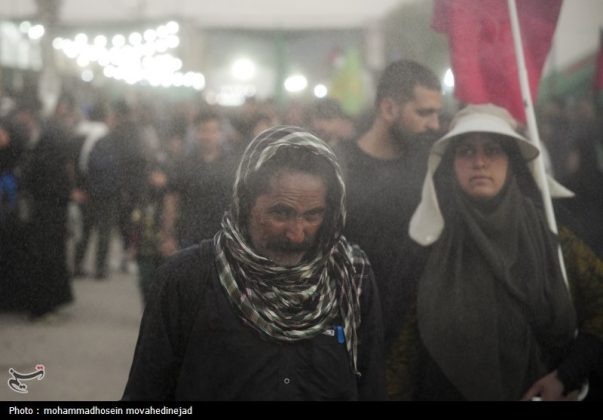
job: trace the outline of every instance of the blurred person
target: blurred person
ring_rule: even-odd
[[[148,178],[140,199],[132,213],[131,218],[132,229],[130,233],[131,237],[131,246],[130,253],[135,257],[138,269],[138,284],[144,304],[147,302],[151,285],[157,269],[166,260],[161,251],[161,218],[163,201],[167,190],[168,178],[165,171],[159,166],[155,166],[149,172]]]
[[[308,113],[308,126],[331,146],[335,147],[339,142],[352,140],[356,135],[353,121],[346,115],[337,100],[330,98],[323,98],[315,101],[309,106]]]
[[[335,156],[325,143],[301,128],[281,126],[265,131],[252,141],[239,164],[230,210],[224,216],[221,229],[214,237],[177,254],[161,268],[144,314],[132,365],[123,398],[129,400],[370,400],[384,398],[382,339],[379,301],[370,265],[364,253],[341,236],[345,218],[343,181]]]
[[[185,118],[178,116],[173,116],[167,125],[167,129],[164,134],[163,157],[161,162],[167,165],[172,169],[175,169],[176,163],[184,156],[185,148],[184,140],[186,136],[187,126]]]
[[[303,127],[307,125],[306,114],[304,105],[300,101],[294,100],[287,104],[281,119],[284,124]]]
[[[603,110],[599,107],[598,115],[590,120],[582,121],[570,154],[573,165],[563,182],[577,195],[573,199],[569,200],[568,207],[584,229],[585,239],[601,259],[603,256]]]
[[[220,221],[223,213],[227,206],[235,170],[235,163],[230,155],[226,153],[223,147],[223,135],[220,116],[212,112],[201,113],[195,123],[194,134],[197,146],[194,152],[184,157],[178,164],[172,179],[169,180],[168,192],[164,199],[162,222],[162,254],[167,257],[179,249],[188,247],[213,236],[220,228]]]
[[[24,240],[27,236],[26,226],[19,217],[19,196],[22,188],[17,169],[25,147],[25,133],[7,119],[0,119],[0,256],[0,310],[8,309],[13,310],[22,309],[26,303],[26,291],[24,287],[26,277],[25,272],[27,246]]]
[[[117,225],[124,243],[124,251],[129,247],[130,218],[147,176],[147,167],[144,153],[132,110],[123,100],[112,103],[109,118],[109,133],[96,141],[88,156],[86,176],[87,197],[98,232],[94,270],[94,275],[97,280],[105,280],[108,275],[108,254],[112,228]],[[86,251],[85,242],[81,242],[76,251],[76,269],[80,269]]]
[[[147,161],[156,161],[161,158],[162,151],[161,148],[161,143],[157,128],[157,121],[158,117],[156,111],[150,103],[140,103],[136,110],[136,119],[140,134],[140,140],[143,146],[143,149],[146,155],[145,157]]]
[[[145,305],[147,301],[150,289],[158,267],[165,261],[165,257],[162,253],[162,223],[163,206],[170,181],[178,172],[178,166],[181,162],[184,155],[184,138],[186,134],[186,123],[183,118],[173,117],[169,122],[164,133],[165,141],[162,151],[154,161],[150,163],[147,179],[140,194],[140,198],[131,215],[130,247],[129,254],[136,259],[139,291]]]
[[[63,129],[70,133],[74,130],[80,120],[81,116],[77,106],[75,97],[69,93],[62,93],[58,99],[53,116],[55,120],[60,122],[63,127]]]
[[[132,245],[131,241],[132,221],[131,217],[132,213],[140,201],[148,179],[150,166],[155,156],[152,144],[155,140],[150,140],[151,143],[147,143],[148,138],[144,136],[145,128],[149,128],[150,132],[154,134],[154,129],[148,127],[138,119],[139,114],[136,109],[124,100],[119,100],[112,106],[113,112],[114,124],[109,135],[115,144],[121,171],[121,180],[118,205],[118,218],[117,223],[123,243],[123,252],[120,263],[121,272],[127,272],[132,256]]]
[[[278,120],[276,120],[275,116],[268,113],[263,112],[259,112],[253,116],[250,122],[250,135],[249,140],[254,138],[264,131],[278,124]]]
[[[348,219],[345,231],[347,237],[358,244],[367,254],[373,267],[382,302],[386,345],[407,311],[415,282],[415,276],[410,265],[406,264],[417,247],[408,237],[408,225],[410,218],[420,199],[420,185],[426,170],[427,153],[439,129],[439,113],[442,107],[441,85],[438,79],[432,71],[417,62],[402,59],[388,65],[381,76],[377,87],[374,118],[371,127],[355,141],[340,143],[336,150],[346,177]],[[401,259],[400,255],[407,255],[409,259]]]
[[[553,98],[543,104],[539,113],[539,130],[542,141],[545,147],[540,147],[543,151],[545,160],[545,166],[548,172],[558,179],[563,180],[567,174],[569,169],[569,151],[571,150],[574,139],[574,135],[567,113],[564,101],[559,98]]]
[[[31,221],[30,225],[31,263],[29,278],[29,309],[32,320],[51,317],[58,307],[72,301],[73,297],[67,264],[66,242],[67,238],[67,209],[74,183],[74,171],[71,146],[72,144],[71,119],[65,116],[69,114],[59,105],[54,116],[42,126],[39,140],[31,152],[31,156],[24,175],[27,188],[32,198]]]
[[[277,125],[278,125],[278,121],[275,116],[269,113],[260,111],[249,111],[249,113],[239,117],[238,125],[236,124],[238,133],[237,140],[232,142],[231,147],[229,151],[237,163],[243,154],[245,149],[251,140],[265,130]]]
[[[432,147],[421,201],[410,223],[410,237],[425,249],[428,256],[420,277],[412,313],[401,330],[388,360],[388,391],[393,399],[442,400],[512,400],[529,399],[556,400],[574,397],[570,392],[579,390],[591,373],[603,369],[603,263],[566,227],[561,224],[558,237],[551,232],[544,214],[541,192],[529,166],[540,152],[534,145],[517,133],[517,123],[505,109],[488,104],[467,106],[456,115],[449,132]],[[569,287],[565,283],[560,267],[557,250],[560,243],[565,258]]]
[[[41,101],[35,96],[22,92],[19,96],[14,110],[9,115],[8,120],[22,131],[25,138],[24,148],[26,153],[34,149],[40,139],[41,129],[41,125],[40,114],[42,106]]]
[[[75,244],[74,267],[74,278],[86,276],[83,266],[84,259],[88,246],[91,232],[94,226],[100,227],[98,217],[102,211],[97,206],[99,199],[95,191],[91,193],[89,182],[98,182],[94,177],[99,176],[93,172],[99,169],[94,167],[91,181],[89,174],[89,163],[90,155],[96,144],[109,133],[109,106],[100,100],[92,106],[87,120],[81,121],[75,129],[76,135],[82,139],[78,141],[81,145],[77,154],[76,181],[75,189],[72,195],[72,199],[79,207],[82,224],[82,231]],[[93,166],[97,164],[93,161]]]

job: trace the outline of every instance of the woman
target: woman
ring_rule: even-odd
[[[19,217],[18,210],[18,204],[20,188],[20,181],[18,177],[18,167],[22,155],[25,135],[19,127],[7,120],[0,119],[0,311],[8,309],[21,309],[26,302],[25,291],[23,284],[26,277],[23,273],[26,259],[26,248],[22,239],[25,235],[25,227]]]
[[[451,123],[451,131],[432,147],[421,203],[411,219],[410,236],[419,244],[431,247],[417,289],[415,319],[409,319],[392,350],[388,362],[389,397],[440,400],[518,400],[523,398],[560,399],[568,392],[578,388],[591,370],[603,336],[602,310],[603,296],[603,267],[569,231],[561,230],[568,239],[564,244],[569,278],[577,284],[570,293],[564,281],[557,255],[558,240],[551,232],[544,218],[538,184],[530,173],[529,167],[538,155],[538,149],[515,131],[516,123],[505,110],[492,105],[466,106]],[[587,305],[577,304],[578,318],[573,300],[584,296],[595,301]],[[584,293],[585,287],[591,287],[590,296]],[[591,271],[581,273],[585,264]]]

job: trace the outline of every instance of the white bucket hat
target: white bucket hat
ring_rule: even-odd
[[[477,132],[498,134],[513,140],[518,147],[538,187],[542,191],[544,186],[544,182],[548,182],[549,189],[551,196],[557,198],[573,196],[573,193],[548,176],[545,181],[536,168],[535,159],[539,156],[540,152],[538,148],[527,139],[516,132],[518,124],[506,110],[491,104],[469,105],[457,113],[452,121],[449,132],[437,141],[431,148],[428,163],[428,170],[423,185],[421,201],[410,220],[409,233],[412,239],[423,246],[427,246],[435,242],[439,237],[444,227],[444,220],[441,213],[433,180],[433,176],[437,169],[445,152],[453,139],[463,134]]]
[[[448,147],[451,140],[463,134],[479,132],[499,134],[515,141],[522,155],[526,161],[530,161],[536,158],[540,153],[539,149],[522,136],[517,133],[518,124],[506,110],[497,106],[490,104],[482,105],[469,105],[457,113],[451,123],[449,132],[438,140],[432,147],[431,152],[442,156]]]

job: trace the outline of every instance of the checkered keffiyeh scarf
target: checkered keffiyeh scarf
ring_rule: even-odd
[[[314,337],[330,327],[338,316],[342,319],[347,348],[354,372],[358,374],[357,365],[358,330],[360,323],[360,298],[362,279],[368,275],[368,263],[364,254],[358,247],[350,245],[341,234],[345,218],[344,202],[345,191],[340,169],[330,148],[318,138],[298,127],[284,126],[265,130],[249,144],[239,166],[235,183],[232,207],[225,215],[222,222],[222,229],[214,238],[220,282],[243,321],[254,329],[275,340],[291,342]],[[331,230],[321,235],[318,250],[307,260],[293,267],[281,267],[268,259],[255,253],[242,232],[241,223],[247,222],[239,220],[239,191],[252,175],[274,156],[282,148],[293,148],[304,149],[323,157],[331,163],[337,175],[339,189],[328,193],[339,193],[338,208],[330,214],[334,217]]]

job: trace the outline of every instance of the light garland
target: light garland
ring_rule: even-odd
[[[205,78],[201,72],[182,72],[183,61],[167,52],[176,48],[181,44],[178,36],[179,24],[173,20],[154,29],[147,29],[142,32],[133,32],[128,35],[116,34],[111,37],[104,35],[98,35],[92,38],[83,33],[79,33],[72,39],[58,37],[54,39],[52,44],[55,49],[61,52],[83,69],[82,78],[86,81],[92,81],[93,75],[88,67],[93,64],[100,66],[105,77],[123,81],[131,85],[138,84],[146,84],[156,87],[186,87],[202,90],[205,86]]]

